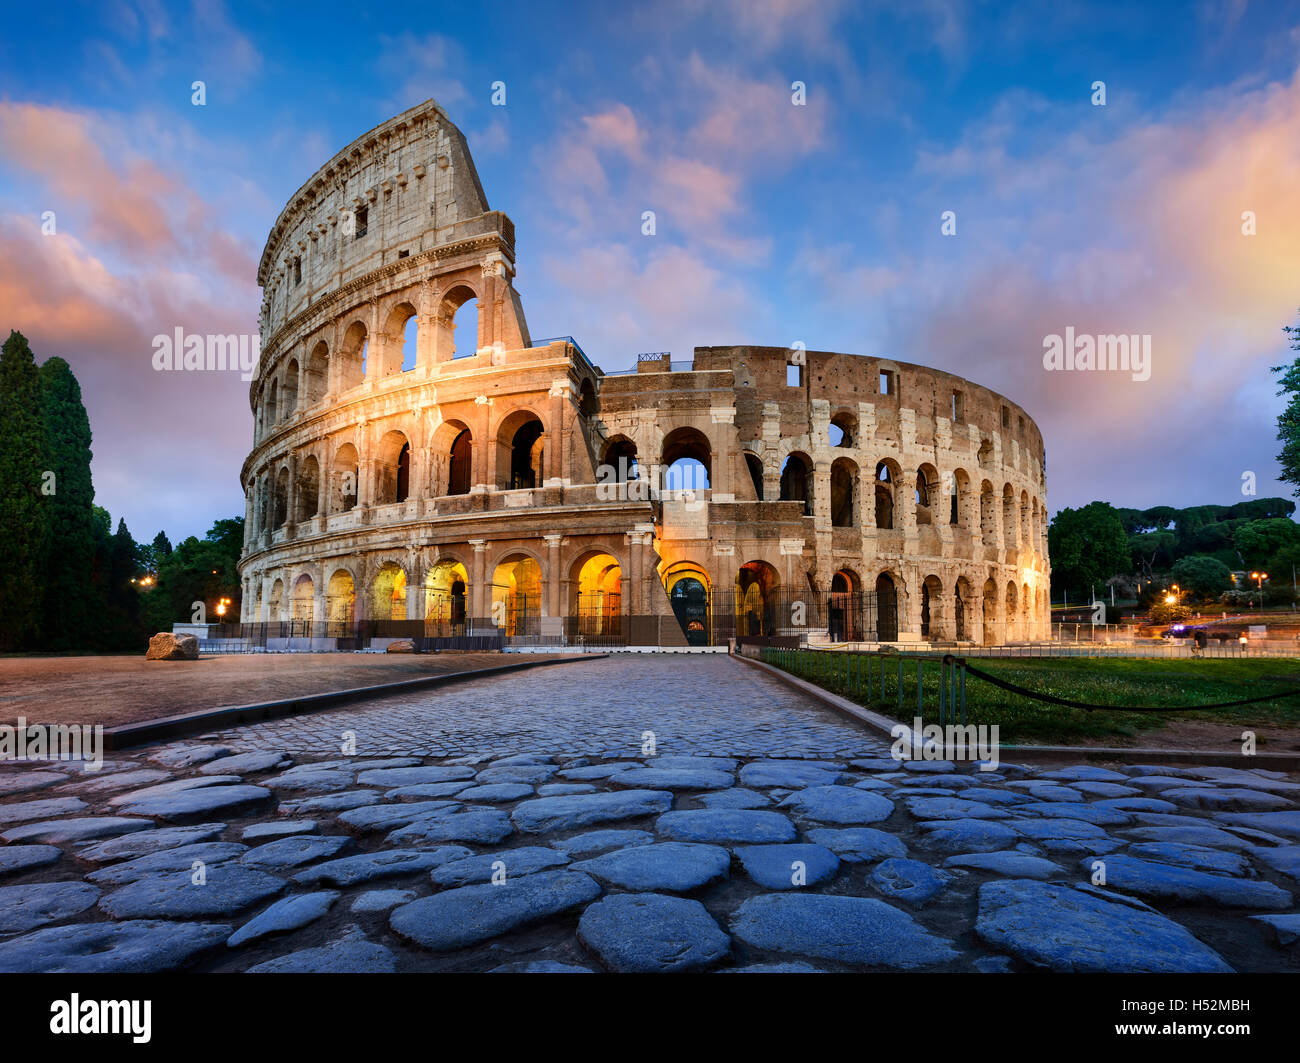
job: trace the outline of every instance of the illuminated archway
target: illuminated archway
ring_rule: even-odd
[[[713,636],[711,606],[710,581],[704,569],[689,561],[674,566],[665,574],[664,582],[674,614],[689,645],[711,645]]]
[[[777,621],[775,595],[779,582],[777,571],[768,563],[761,561],[749,561],[738,570],[734,588],[735,598],[736,632],[742,636],[768,636],[774,634]]]
[[[387,562],[381,567],[372,584],[372,618],[376,620],[406,620],[406,593],[407,577],[402,567],[394,562]]]
[[[577,635],[588,636],[617,634],[621,629],[621,567],[617,559],[608,553],[596,553],[574,563],[570,578],[571,592],[570,617],[577,620]]]
[[[301,574],[294,583],[291,610],[291,619],[297,621],[314,621],[314,584],[311,576],[307,574]]]
[[[536,621],[540,614],[542,583],[540,566],[533,557],[515,553],[505,558],[495,566],[492,583],[492,622],[509,636],[532,634],[536,631]]]
[[[464,634],[467,620],[469,579],[465,565],[453,559],[444,559],[432,566],[425,580],[425,618],[426,628],[432,628],[443,634],[451,636]]]

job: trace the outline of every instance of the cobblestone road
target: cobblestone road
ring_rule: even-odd
[[[885,743],[733,660],[677,657],[582,662],[125,753],[91,773],[76,763],[0,763],[0,971],[500,971],[857,970],[1010,971],[1299,971],[1300,778],[1260,769],[1131,765],[977,766],[884,758]],[[656,755],[640,755],[642,732],[655,732]],[[356,753],[341,755],[341,735],[355,730]]]
[[[760,757],[863,756],[880,754],[888,745],[873,734],[757,670],[722,655],[641,655],[637,654],[555,665],[427,692],[380,700],[304,717],[287,718],[223,733],[222,741],[241,749],[272,749],[295,753],[339,753],[342,732],[355,733],[357,754],[437,756],[486,755],[539,752],[594,756],[639,755],[645,732],[653,733],[659,753]]]

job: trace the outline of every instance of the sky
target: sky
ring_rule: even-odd
[[[1251,0],[1186,0],[1176,3],[994,3],[981,0],[720,0],[647,3],[306,3],[128,0],[19,5],[5,0],[0,43],[0,330],[25,332],[38,358],[66,357],[81,383],[93,430],[95,500],[145,542],[163,528],[174,542],[245,510],[237,474],[253,440],[247,384],[234,375],[155,372],[152,339],[156,334],[256,332],[260,296],[255,269],[268,231],[290,195],[337,150],[385,119],[432,96],[465,133],[491,207],[509,213],[517,226],[517,284],[533,336],[571,335],[605,371],[632,367],[636,353],[744,343],[877,355],[953,371],[1021,403],[1045,436],[1049,510],[1101,499],[1123,506],[1225,504],[1279,493],[1274,366],[1295,358],[1281,328],[1300,319],[1300,4]],[[1150,336],[1150,373],[1044,368],[1046,336]],[[642,234],[644,211],[655,211],[655,234]]]

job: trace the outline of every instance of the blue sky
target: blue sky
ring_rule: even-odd
[[[1290,358],[1281,327],[1298,319],[1300,245],[1300,7],[1286,3],[1010,4],[928,0],[907,4],[724,0],[649,4],[172,4],[123,1],[11,7],[0,51],[0,325],[24,330],[39,357],[66,356],[82,383],[93,424],[97,499],[144,540],[163,527],[175,540],[244,509],[236,475],[252,436],[245,383],[152,372],[150,337],[180,325],[194,332],[254,330],[260,298],[253,275],[265,236],[287,197],[330,155],[385,118],[432,95],[466,133],[490,203],[517,223],[519,288],[533,336],[572,334],[607,371],[628,367],[637,352],[745,342],[884,355],[959,372],[1024,404],[1045,432],[1050,509],[1102,498],[1123,505],[1234,503],[1249,470],[1261,495],[1288,493],[1275,479],[1277,397],[1267,367]],[[1151,334],[1152,378],[1043,371],[1043,337],[1072,326],[1077,332]],[[642,211],[656,211],[656,236],[640,234]],[[206,82],[207,106],[191,105],[192,81]],[[956,211],[957,235],[941,235],[941,213]],[[807,84],[807,106],[791,104],[791,82]],[[491,105],[494,81],[506,82],[506,106]],[[1106,106],[1091,104],[1096,80],[1106,82]],[[41,234],[42,213],[53,210],[57,233]],[[1242,234],[1242,212],[1255,213],[1256,235]]]

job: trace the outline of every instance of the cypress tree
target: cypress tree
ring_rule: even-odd
[[[13,330],[0,349],[0,524],[4,537],[4,564],[0,566],[0,649],[13,650],[39,645],[43,602],[41,562],[44,558],[44,534],[46,518],[41,490],[45,440],[41,417],[41,386],[39,372],[25,336]]]
[[[54,651],[86,647],[92,623],[91,582],[95,551],[91,467],[91,430],[78,383],[65,359],[54,357],[43,362],[39,371],[42,388],[42,415],[46,436],[47,468],[54,473],[54,492],[42,498],[46,519],[45,549],[41,568],[44,578],[43,647]]]
[[[133,649],[142,646],[144,639],[139,594],[133,580],[141,575],[140,549],[131,536],[124,519],[120,519],[116,532],[109,546],[107,591],[110,632],[109,639],[112,649]]]

